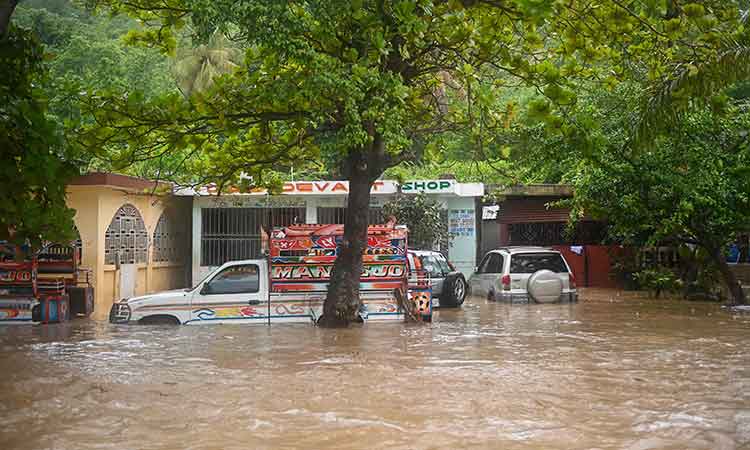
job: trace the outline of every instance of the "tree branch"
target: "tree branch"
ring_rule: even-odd
[[[18,4],[18,0],[0,0],[0,40],[6,37],[9,28],[10,20],[15,8]]]

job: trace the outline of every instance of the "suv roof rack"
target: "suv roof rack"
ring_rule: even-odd
[[[541,246],[523,245],[519,245],[515,246],[507,246],[499,247],[493,250],[500,251],[506,251],[510,252],[514,250],[535,250],[554,251],[558,251],[550,247]]]

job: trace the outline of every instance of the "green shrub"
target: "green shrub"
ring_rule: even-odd
[[[683,282],[672,270],[664,267],[656,267],[639,271],[634,275],[640,286],[642,288],[653,292],[655,297],[658,298],[662,292],[675,292],[682,288]]]

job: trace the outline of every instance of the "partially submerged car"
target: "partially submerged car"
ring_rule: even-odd
[[[493,250],[487,253],[470,279],[470,287],[473,295],[482,296],[488,299],[513,303],[524,303],[533,302],[540,303],[577,302],[576,280],[570,267],[561,253],[550,248],[525,246],[523,247],[506,247]]]
[[[439,252],[426,250],[409,250],[407,256],[410,272],[416,272],[429,278],[432,291],[432,307],[460,307],[464,302],[467,292],[467,283],[462,273],[456,270],[454,266]]]

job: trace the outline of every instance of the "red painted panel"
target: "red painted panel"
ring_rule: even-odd
[[[617,283],[614,277],[610,276],[612,261],[612,256],[622,253],[622,248],[618,246],[591,245],[593,246],[586,246],[589,271],[589,285],[593,287],[603,287],[614,288],[618,287]]]
[[[610,275],[612,262],[612,256],[622,253],[622,248],[618,246],[594,245],[584,245],[580,255],[572,251],[570,246],[554,246],[554,248],[562,253],[575,275],[578,287],[593,287],[616,288],[618,287],[616,280]]]
[[[586,287],[585,260],[583,250],[580,255],[570,250],[570,246],[553,246],[553,248],[561,252],[571,269],[576,279],[577,286],[582,287]]]

